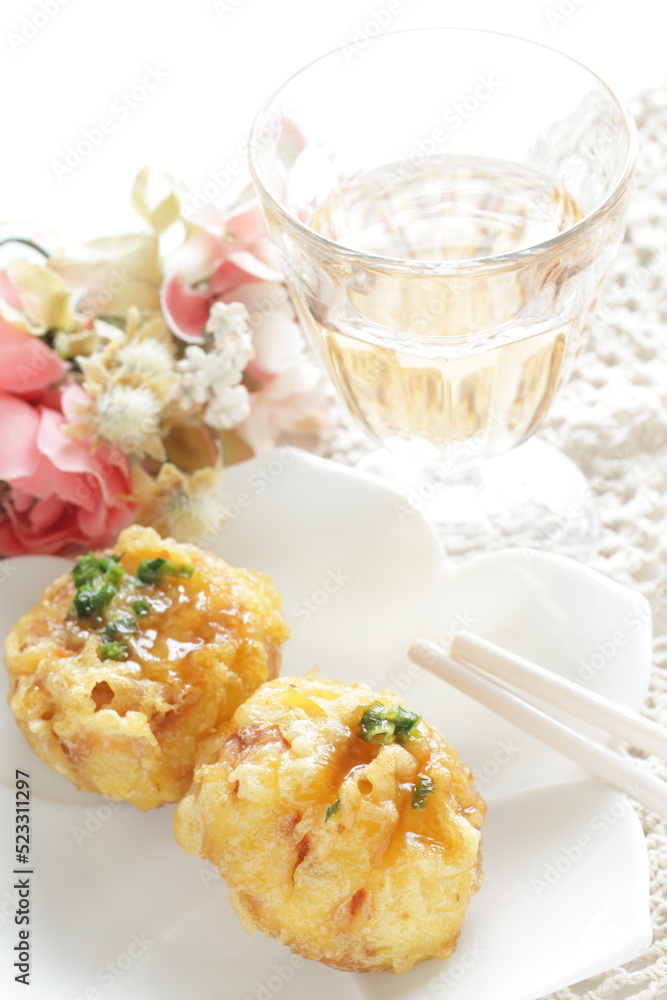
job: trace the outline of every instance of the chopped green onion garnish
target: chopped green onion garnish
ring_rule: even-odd
[[[87,618],[111,602],[117,591],[116,587],[102,577],[98,577],[92,582],[78,589],[73,602],[76,613],[79,618]]]
[[[134,633],[138,631],[138,625],[133,616],[124,616],[108,620],[103,632],[104,638],[111,641],[116,639],[121,635]]]
[[[404,746],[408,739],[418,740],[423,738],[417,727],[421,720],[420,716],[399,705],[393,706],[386,706],[378,701],[367,708],[361,717],[359,729],[357,735],[368,743],[375,744],[385,744],[398,743]]]
[[[96,556],[91,552],[78,559],[71,573],[77,592],[73,601],[74,610],[79,618],[89,617],[111,602],[117,591],[117,586],[125,575],[118,556]]]
[[[332,803],[328,805],[326,812],[325,818],[325,822],[332,816],[336,814],[339,810],[341,805],[340,799],[338,799]]]
[[[194,567],[188,565],[176,563],[170,560],[166,560],[162,558],[150,560],[142,559],[137,569],[136,575],[140,582],[146,584],[159,584],[163,582],[165,577],[173,576],[178,577],[190,577],[194,571]]]
[[[117,661],[123,661],[127,659],[129,655],[129,651],[125,643],[116,641],[105,643],[101,643],[98,650],[98,654],[101,660],[109,659]]]
[[[110,557],[104,556],[96,556],[92,552],[78,558],[76,563],[70,572],[77,588],[85,583],[90,582],[96,577],[103,574],[113,583],[119,582],[124,574],[124,569],[119,565],[120,556],[114,555]]]
[[[99,574],[100,570],[98,560],[93,553],[79,557],[75,565],[71,571],[71,575],[77,588],[83,584],[90,581]]]
[[[125,574],[124,570],[115,557],[113,557],[109,565],[105,572],[107,579],[113,584],[118,584],[123,578]]]
[[[426,808],[426,796],[435,792],[436,788],[433,779],[425,775],[420,775],[413,789],[411,799],[411,808],[422,810]]]
[[[133,610],[138,617],[142,617],[150,613],[151,607],[147,600],[143,598],[141,598],[131,602],[131,606]]]

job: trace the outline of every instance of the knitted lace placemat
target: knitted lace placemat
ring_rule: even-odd
[[[605,290],[586,348],[580,355],[573,375],[556,400],[540,435],[574,460],[594,487],[602,525],[600,549],[594,567],[614,579],[640,591],[650,602],[654,621],[654,670],[644,714],[667,725],[667,89],[656,89],[642,94],[630,104],[639,130],[639,161],[626,238]],[[647,838],[651,876],[651,907],[654,936],[653,945],[635,961],[553,995],[549,1000],[667,999],[667,822],[641,809],[639,813]],[[317,451],[337,460],[353,465],[369,447],[343,415],[338,433]],[[641,765],[667,780],[667,764],[649,758]],[[475,546],[482,549],[486,542],[481,537]]]

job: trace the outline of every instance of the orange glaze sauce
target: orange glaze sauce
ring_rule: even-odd
[[[211,594],[206,576],[196,569],[191,578],[168,578],[160,584],[131,585],[128,579],[105,610],[110,617],[128,615],[136,620],[139,631],[118,637],[129,646],[129,658],[122,662],[123,669],[131,673],[139,672],[151,680],[190,682],[193,668],[191,653],[207,644],[225,640],[230,633],[243,635],[243,613],[229,604],[230,593]],[[79,649],[86,636],[97,633],[100,637],[107,623],[105,615],[93,618],[67,621],[70,647]],[[132,602],[144,598],[152,609],[144,616],[137,616],[131,606]]]
[[[379,746],[370,744],[355,735],[358,728],[358,722],[350,727],[350,738],[341,746],[331,744],[324,747],[320,753],[321,770],[312,791],[312,798],[326,807],[337,800],[342,782],[354,772],[362,769],[374,759],[380,750]],[[291,684],[282,693],[281,700],[284,705],[294,708],[300,708],[313,718],[326,716],[326,711],[315,699],[304,694]],[[336,693],[323,688],[317,692],[317,699],[336,700]],[[366,707],[362,706],[358,714],[359,719]]]
[[[375,859],[375,865],[391,865],[409,845],[419,845],[423,849],[433,850],[441,853],[450,847],[451,836],[446,817],[435,801],[437,792],[425,795],[424,799],[425,805],[423,809],[413,808],[412,803],[413,790],[422,777],[431,777],[430,768],[435,761],[443,758],[443,749],[439,743],[429,735],[429,728],[422,722],[419,727],[424,734],[424,739],[420,741],[411,741],[407,747],[416,759],[419,766],[413,782],[399,784],[397,803],[399,817],[396,825],[379,849]]]
[[[370,744],[353,734],[350,739],[339,752],[332,757],[330,764],[325,770],[321,790],[323,799],[328,805],[338,798],[341,786],[348,777],[354,775],[357,779],[361,777],[364,768],[373,761],[380,751],[380,746]]]
[[[433,801],[437,794],[425,795],[426,807],[422,810],[411,807],[413,789],[421,777],[429,776],[429,766],[433,760],[445,757],[443,747],[429,735],[429,729],[423,722],[419,727],[424,734],[423,740],[409,740],[405,748],[417,759],[418,769],[414,781],[397,783],[395,800],[400,818],[394,829],[390,831],[378,850],[375,860],[376,865],[390,864],[410,843],[418,843],[431,849],[441,852],[451,846],[451,831],[445,817]],[[330,747],[331,755],[322,771],[322,777],[315,791],[316,799],[326,806],[336,801],[340,794],[340,787],[346,779],[351,777],[360,784],[360,790],[363,795],[363,770],[382,750],[382,744],[370,744],[356,735],[359,719],[350,726],[351,736],[341,749]],[[360,718],[367,706],[363,706],[358,713]]]

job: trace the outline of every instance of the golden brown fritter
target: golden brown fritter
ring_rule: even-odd
[[[175,819],[175,836],[183,850],[210,859],[227,882],[232,905],[249,934],[258,928],[302,955],[345,971],[407,971],[415,962],[434,956],[445,958],[454,950],[467,907],[480,882],[480,832],[486,807],[474,788],[472,776],[440,733],[405,709],[405,702],[391,690],[375,694],[365,685],[350,685],[309,676],[277,679],[260,687],[236,712],[225,730],[216,760],[196,770],[194,790],[180,802]]]
[[[29,743],[43,760],[82,789],[133,803],[142,810],[180,799],[190,786],[195,764],[205,758],[205,747],[239,706],[262,682],[278,673],[280,647],[288,635],[277,590],[266,576],[228,566],[223,560],[196,547],[161,538],[153,529],[133,526],[121,533],[114,551],[122,572],[111,567],[111,580],[122,577],[112,600],[82,618],[77,613],[74,598],[85,612],[86,589],[108,583],[108,577],[99,575],[78,590],[70,573],[50,584],[41,601],[12,628],[6,644],[6,663],[10,677],[10,706]],[[140,583],[134,576],[143,559],[152,565],[153,583]],[[173,560],[176,575],[163,575],[155,559]]]

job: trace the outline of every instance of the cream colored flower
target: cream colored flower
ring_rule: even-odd
[[[225,526],[229,518],[222,499],[222,482],[223,470],[221,464],[186,475],[170,463],[165,463],[155,479],[138,466],[133,471],[134,494],[141,501],[136,516],[138,523],[152,526],[164,536],[169,536],[178,540],[210,545],[218,532]]]
[[[98,342],[98,336],[96,330],[92,328],[83,328],[66,331],[62,330],[56,331],[53,340],[53,349],[62,359],[71,359],[78,356],[87,356],[94,352]]]
[[[7,275],[20,294],[27,329],[32,333],[39,335],[58,329],[66,330],[71,328],[75,321],[70,292],[62,280],[47,267],[31,263],[21,258],[8,263]]]
[[[161,461],[166,457],[160,434],[160,424],[162,413],[162,405],[148,386],[132,386],[113,383],[93,399],[92,427],[96,436],[119,448],[125,455],[141,457],[148,456]]]
[[[102,350],[112,342],[123,342],[125,335],[125,331],[120,329],[117,325],[110,323],[96,316],[93,321],[93,324],[98,337],[98,350]]]
[[[140,312],[134,307],[128,311],[125,329],[120,336],[109,340],[104,349],[88,358],[80,359],[80,366],[84,376],[84,388],[93,398],[106,389],[109,382],[133,388],[148,388],[165,409],[174,395],[177,377],[174,365],[174,348],[172,338],[161,318],[152,318],[142,324]]]
[[[64,433],[73,438],[91,439],[98,443],[104,442],[120,450],[129,458],[143,458],[147,456],[163,462],[166,454],[161,435],[162,404],[148,387],[136,387],[120,385],[109,379],[101,389],[98,382],[94,395],[88,394],[87,403],[74,405],[67,413],[67,422],[63,427]]]
[[[167,346],[154,337],[147,337],[142,339],[134,339],[125,343],[117,350],[115,358],[117,366],[117,373],[118,377],[136,375],[144,380],[173,375],[173,360],[172,353]]]
[[[48,262],[48,270],[60,277],[67,286],[78,290],[77,307],[79,311],[107,317],[126,317],[129,307],[139,307],[143,314],[157,315],[160,309],[159,290],[162,278],[158,240],[154,234],[133,233],[117,236],[94,239],[71,251],[67,257],[51,257]]]
[[[34,264],[22,259],[18,259],[9,263],[6,270],[7,277],[18,293],[22,304],[21,310],[13,308],[4,298],[0,298],[0,317],[36,336],[43,336],[48,333],[53,336],[52,348],[62,359],[70,359],[80,355],[87,356],[99,348],[98,332],[90,317],[74,311],[74,297],[59,277],[46,266]]]
[[[161,318],[152,318],[143,323],[139,310],[133,307],[128,310],[125,331],[105,324],[106,330],[100,331],[100,341],[104,335],[104,346],[89,357],[77,357],[83,377],[83,388],[90,398],[90,403],[72,418],[66,432],[75,437],[92,437],[118,448],[129,457],[140,458],[148,457],[164,462],[166,454],[162,439],[170,424],[169,411],[177,376],[174,367],[174,349],[171,336]]]

